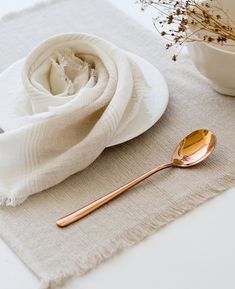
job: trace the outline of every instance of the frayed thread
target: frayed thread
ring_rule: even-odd
[[[28,197],[7,197],[0,194],[0,206],[10,206],[15,207],[23,203],[27,198]]]
[[[6,14],[0,19],[0,24],[1,22],[3,23],[8,21],[13,20],[20,17],[24,15],[26,15],[32,12],[37,11],[49,6],[57,4],[61,2],[65,2],[67,0],[44,0],[46,1],[42,1],[30,6],[30,7],[19,10],[18,11],[10,12]]]

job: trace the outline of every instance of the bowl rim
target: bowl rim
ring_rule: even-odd
[[[230,51],[220,48],[222,47],[226,46],[226,44],[223,46],[224,45],[216,44],[218,45],[214,44],[215,45],[205,42],[200,42],[207,46],[211,48],[221,52],[224,53],[228,54],[235,55],[235,51]],[[235,41],[233,42],[235,43]],[[235,44],[234,45],[235,48]]]
[[[225,44],[226,45],[222,45],[217,43],[210,43],[205,41],[201,41],[199,37],[195,33],[196,40],[190,43],[194,43],[194,42],[202,44],[208,47],[218,51],[222,53],[230,54],[231,55],[235,55],[235,50],[233,51],[229,51],[221,48],[227,45]],[[235,46],[235,41],[231,40],[234,42],[234,48]],[[190,31],[192,31],[191,28]],[[198,42],[197,40],[198,38]]]

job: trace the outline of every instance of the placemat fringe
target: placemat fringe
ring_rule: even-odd
[[[37,3],[26,8],[21,9],[17,11],[10,12],[6,14],[2,17],[0,19],[0,24],[8,21],[13,20],[17,18],[31,13],[32,12],[40,10],[46,7],[48,7],[52,5],[57,4],[61,2],[65,2],[67,0],[48,0],[44,1],[40,1]]]

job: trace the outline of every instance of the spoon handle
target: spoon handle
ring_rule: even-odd
[[[100,198],[87,205],[64,217],[63,217],[56,221],[57,226],[62,227],[60,228],[65,227],[77,221],[91,213],[102,206],[118,196],[135,186],[152,175],[164,169],[168,168],[172,166],[172,163],[168,164],[167,164],[159,166],[142,175],[128,183],[115,190]]]

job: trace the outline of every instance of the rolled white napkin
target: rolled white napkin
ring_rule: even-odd
[[[32,51],[25,61],[22,73],[22,89],[14,90],[12,94],[6,95],[1,90],[0,127],[4,132],[0,134],[0,205],[16,205],[22,203],[28,196],[54,186],[73,174],[84,169],[94,161],[111,141],[114,136],[126,127],[136,114],[142,96],[147,88],[145,80],[138,66],[124,51],[112,44],[95,36],[84,34],[66,34],[49,38]]]

